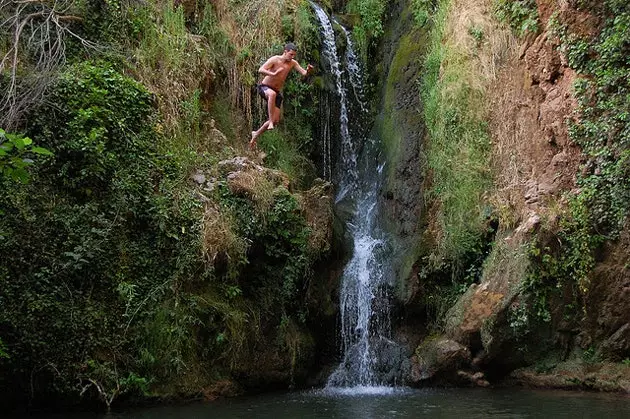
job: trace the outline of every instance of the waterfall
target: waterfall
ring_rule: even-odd
[[[324,10],[316,4],[312,3],[314,9],[321,26],[323,38],[323,55],[327,58],[331,68],[331,72],[335,82],[340,108],[340,117],[341,157],[341,166],[347,170],[341,173],[343,178],[347,178],[344,183],[351,183],[356,181],[357,176],[356,169],[356,165],[354,145],[350,135],[349,128],[347,90],[345,86],[341,64],[338,57],[334,31],[330,20]],[[330,145],[328,145],[328,149],[323,152],[330,151]]]
[[[323,56],[329,62],[336,89],[336,96],[340,103],[339,125],[341,141],[338,174],[337,194],[335,199],[336,213],[343,213],[348,239],[352,246],[352,256],[343,271],[340,290],[341,346],[344,358],[328,380],[327,388],[349,387],[366,389],[394,383],[400,380],[400,347],[392,341],[389,315],[391,290],[393,285],[393,276],[390,262],[391,244],[380,226],[378,198],[383,176],[383,164],[379,162],[380,139],[366,135],[366,107],[363,96],[363,75],[348,32],[342,26],[342,31],[347,38],[343,67],[339,59],[333,27],[326,13],[317,5],[312,3],[320,24],[323,41]]]

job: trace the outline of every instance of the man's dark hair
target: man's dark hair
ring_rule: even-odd
[[[286,44],[285,45],[284,50],[287,51],[296,51],[297,53],[297,47],[294,43],[290,42]]]

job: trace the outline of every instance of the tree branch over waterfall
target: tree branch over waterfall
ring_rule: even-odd
[[[81,16],[76,15],[77,8],[74,0],[0,0],[0,64],[0,126],[11,129],[17,125],[25,112],[33,105],[41,101],[47,87],[54,78],[55,73],[66,61],[66,41],[68,37],[76,38],[85,48],[95,48],[96,44],[84,38],[72,29],[73,24],[84,21]],[[32,71],[24,72],[28,66]]]

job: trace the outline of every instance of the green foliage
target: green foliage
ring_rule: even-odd
[[[477,43],[478,45],[483,41],[484,37],[483,29],[475,26],[471,26],[468,30],[469,33]]]
[[[355,15],[359,17],[359,23],[353,27],[353,35],[358,51],[366,62],[370,49],[374,47],[384,32],[383,23],[384,16],[387,5],[387,0],[350,0],[347,5],[347,12]]]
[[[494,11],[498,19],[503,22],[509,24],[513,31],[519,36],[523,36],[528,33],[535,33],[539,31],[538,20],[538,7],[535,0],[494,0]]]
[[[150,94],[138,83],[123,76],[108,65],[100,66],[86,62],[70,68],[60,79],[49,98],[57,107],[39,109],[33,116],[34,122],[30,132],[54,152],[57,157],[46,170],[55,173],[66,187],[89,194],[111,182],[118,171],[133,169],[147,161],[146,149],[150,149],[155,140],[148,118],[154,113]],[[134,170],[136,176],[140,175]]]
[[[429,135],[427,159],[432,185],[426,196],[439,203],[439,221],[443,236],[438,244],[440,256],[452,262],[454,266],[462,268],[470,255],[479,255],[485,246],[485,238],[488,232],[488,209],[483,206],[483,196],[491,184],[491,173],[489,173],[490,143],[487,126],[483,118],[483,92],[467,83],[464,75],[470,74],[470,63],[456,46],[443,41],[444,28],[449,2],[445,1],[439,3],[430,37],[431,41],[424,65],[424,76],[421,83],[421,93],[424,104],[424,116]]]
[[[571,66],[576,69],[583,78],[578,79],[575,86],[575,93],[579,101],[580,119],[570,124],[569,133],[572,138],[590,158],[585,176],[580,177],[579,184],[583,191],[585,204],[590,211],[590,219],[593,229],[602,233],[614,235],[620,230],[630,207],[630,190],[628,182],[630,171],[630,94],[630,83],[627,76],[630,69],[627,57],[630,40],[630,9],[618,10],[613,2],[607,2],[605,10],[607,13],[601,33],[594,39],[579,39],[565,28],[561,30],[562,47],[566,52]]]
[[[313,13],[312,7],[306,2],[300,2],[294,15],[293,31],[295,35],[287,34],[287,39],[292,39],[294,36],[300,47],[301,54],[304,59],[315,62],[319,62],[319,51],[320,47],[319,34],[319,28]]]
[[[270,310],[272,306],[281,307],[288,312],[298,310],[299,291],[303,290],[309,267],[308,239],[310,232],[296,200],[285,188],[278,188],[273,193],[273,203],[267,211],[263,211],[247,198],[233,194],[227,187],[221,187],[220,193],[222,205],[228,208],[236,217],[239,234],[256,244],[250,252],[250,264],[244,273],[250,280],[241,286],[244,296],[249,298],[258,296],[257,301],[269,301],[265,308]]]
[[[203,278],[205,273],[199,274],[201,205],[181,182],[185,175],[173,155],[157,153],[160,138],[155,131],[155,114],[150,95],[143,87],[107,66],[84,63],[69,68],[51,92],[51,105],[44,105],[30,118],[29,137],[53,151],[54,155],[38,168],[29,185],[3,182],[0,205],[7,210],[0,223],[5,239],[0,242],[0,251],[4,256],[0,265],[0,326],[8,352],[21,354],[4,362],[2,379],[26,383],[30,374],[32,389],[38,394],[78,394],[77,380],[91,378],[102,384],[106,401],[117,394],[114,390],[143,366],[141,360],[155,355],[138,355],[141,340],[161,301],[176,305],[187,296],[178,289],[192,277]],[[106,376],[86,375],[85,364],[90,360],[115,371],[120,380],[108,380]],[[186,340],[191,338],[189,314],[173,311],[173,323],[189,326]],[[164,377],[155,366],[141,372],[144,378]],[[165,340],[158,343],[159,348],[169,347],[173,342]],[[175,374],[179,371],[173,367],[168,374]],[[25,391],[17,385],[15,392]]]
[[[74,12],[82,17],[79,33],[82,37],[98,44],[118,47],[127,42],[133,43],[143,36],[150,20],[147,6],[122,0],[88,1],[82,0],[73,2],[78,9]],[[79,44],[74,52],[80,53]],[[77,45],[79,40],[73,40]]]
[[[18,182],[27,183],[30,177],[26,168],[34,163],[30,156],[40,155],[47,156],[53,155],[50,151],[42,147],[34,146],[31,138],[20,135],[8,133],[0,128],[0,175]]]
[[[10,356],[7,350],[6,346],[2,340],[1,338],[0,341],[0,359],[5,358],[10,358]]]
[[[553,299],[562,298],[561,290],[572,290],[572,302],[564,302],[564,306],[572,312],[565,313],[571,318],[577,314],[574,310],[582,304],[582,296],[588,292],[589,286],[589,275],[595,264],[594,251],[605,241],[605,237],[593,232],[589,218],[589,211],[587,205],[588,193],[575,196],[570,202],[569,216],[562,219],[559,231],[555,240],[549,243],[540,242],[532,244],[529,253],[530,260],[533,262],[525,283],[525,291],[532,296],[532,307],[535,315],[540,319],[546,322],[551,321],[550,307]]]
[[[586,363],[593,364],[598,362],[601,361],[601,360],[594,346],[590,346],[582,352],[582,357]]]
[[[411,0],[411,11],[414,17],[415,23],[421,28],[428,24],[432,19],[438,2],[435,0]]]
[[[516,305],[512,305],[508,310],[507,317],[508,324],[512,333],[514,337],[518,339],[522,339],[529,334],[530,330],[530,323],[529,312],[526,306],[521,304]]]

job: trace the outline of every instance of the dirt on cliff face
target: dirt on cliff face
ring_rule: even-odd
[[[511,377],[525,385],[561,387],[568,382],[579,383],[566,388],[590,388],[611,391],[627,391],[627,373],[619,363],[630,357],[630,262],[630,230],[628,225],[617,241],[607,243],[597,256],[597,263],[591,275],[588,290],[582,294],[585,311],[582,319],[570,326],[555,320],[537,330],[541,339],[527,355],[519,356],[520,348],[526,345],[517,335],[522,303],[529,297],[521,291],[531,264],[523,245],[533,239],[537,233],[553,238],[560,230],[559,220],[568,209],[568,197],[578,192],[577,179],[584,158],[579,147],[570,140],[567,121],[579,119],[573,88],[577,75],[560,51],[560,41],[547,29],[519,40],[512,38],[501,53],[506,54],[486,90],[490,107],[488,118],[493,149],[492,159],[495,187],[489,198],[499,217],[499,230],[491,253],[486,260],[480,284],[472,286],[449,311],[444,338],[453,340],[471,351],[470,371],[480,369],[498,379],[517,367],[541,361],[544,356],[559,357],[555,364],[543,374],[525,368]],[[597,18],[575,9],[571,2],[539,0],[540,28],[546,28],[553,15],[572,32],[587,37],[598,34],[600,23]],[[551,312],[560,312],[564,303],[559,300],[552,303]],[[577,365],[572,373],[565,372],[571,362]],[[613,361],[592,365],[598,359]],[[587,351],[591,359],[587,363],[583,358]],[[549,350],[559,350],[557,355],[549,354]]]
[[[515,228],[516,234],[529,232],[534,225],[526,225],[546,220],[553,223],[563,205],[563,194],[575,188],[577,172],[582,158],[580,149],[572,143],[568,136],[566,120],[574,117],[576,102],[572,95],[572,86],[576,76],[558,50],[558,41],[545,31],[537,35],[530,35],[522,41],[519,49],[514,51],[489,92],[492,108],[490,116],[490,126],[493,142],[493,162],[496,175],[496,192],[492,198],[502,217],[502,227],[508,229]],[[540,27],[545,27],[550,14],[548,8],[542,7]]]
[[[584,160],[581,150],[568,138],[567,121],[577,119],[577,103],[572,92],[572,86],[578,75],[569,67],[565,57],[559,52],[559,40],[546,30],[541,33],[527,37],[521,41],[519,49],[514,51],[490,91],[492,107],[490,125],[493,142],[493,160],[496,177],[496,192],[491,198],[499,211],[501,228],[509,234],[505,240],[518,242],[542,225],[547,234],[552,234],[559,229],[557,222],[567,206],[567,196],[577,192],[577,175]],[[585,309],[583,318],[577,327],[568,332],[575,337],[568,345],[577,352],[590,351],[598,359],[620,362],[630,356],[630,263],[630,233],[627,225],[619,239],[607,243],[597,256],[597,262],[591,274],[588,289],[583,296]],[[586,37],[596,36],[600,23],[598,18],[575,9],[571,2],[539,0],[540,28],[546,28],[552,14],[573,33]],[[593,388],[621,391],[627,391],[627,381],[622,385],[598,385]],[[560,386],[535,382],[529,375],[519,377],[529,385]],[[555,372],[560,382],[563,372]]]

